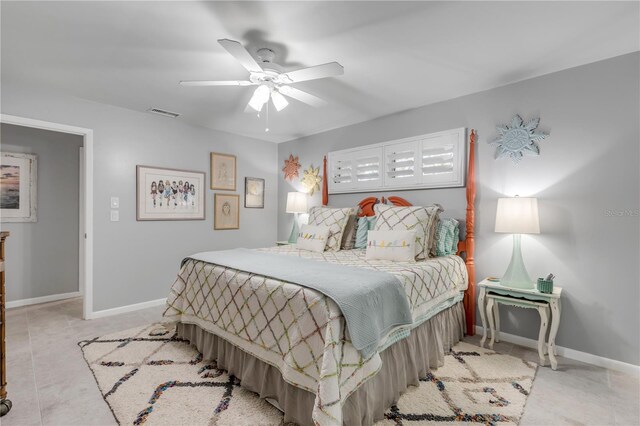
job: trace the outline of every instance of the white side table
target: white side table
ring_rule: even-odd
[[[556,371],[557,365],[555,340],[560,322],[561,310],[561,298],[562,288],[554,286],[553,294],[540,293],[537,289],[520,289],[503,286],[498,282],[493,282],[486,279],[478,283],[479,293],[478,303],[483,327],[483,337],[479,345],[483,346],[487,338],[487,318],[491,333],[490,349],[495,341],[500,342],[499,304],[501,304],[537,310],[541,318],[541,324],[538,342],[538,350],[540,361],[540,365],[544,366],[546,362],[546,354],[548,353],[552,369]],[[551,325],[548,343],[546,341],[546,335],[549,321]]]

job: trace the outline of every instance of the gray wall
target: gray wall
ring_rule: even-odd
[[[250,247],[273,245],[276,238],[277,148],[275,144],[188,125],[181,121],[92,102],[33,87],[11,86],[2,82],[2,113],[94,129],[94,311],[154,300],[166,297],[183,257],[196,252],[241,246]],[[241,209],[239,230],[213,231],[213,191],[206,190],[206,221],[170,221],[136,222],[136,165],[141,164],[207,172],[208,177],[210,151],[237,154],[238,190],[243,205],[244,176],[266,178],[265,209]],[[118,196],[120,200],[120,222],[110,222],[110,196]],[[10,254],[15,243],[8,239],[7,247]],[[153,105],[170,109],[169,105]]]
[[[506,195],[536,196],[539,200],[541,234],[523,237],[523,256],[532,277],[544,276],[551,271],[557,275],[556,284],[564,288],[562,320],[557,341],[562,346],[634,364],[640,365],[639,298],[640,223],[637,216],[640,204],[639,139],[639,53],[634,53],[448,101],[431,105],[278,145],[279,164],[291,153],[299,155],[304,166],[321,164],[322,155],[330,151],[465,126],[478,130],[477,165],[476,265],[478,278],[502,274],[508,265],[512,244],[510,236],[493,232],[497,198]],[[495,148],[486,142],[496,135],[495,126],[507,123],[516,112],[526,119],[541,116],[541,129],[550,132],[550,137],[541,143],[541,157],[528,157],[517,167],[508,160],[493,160]],[[452,217],[464,217],[464,189],[407,191],[400,194],[415,204],[440,202]],[[536,339],[539,323],[538,313],[513,309],[502,310],[503,331]],[[281,239],[288,236],[293,217],[284,213],[286,193],[296,187],[279,177],[278,234]],[[352,206],[365,194],[330,196],[330,205]],[[631,210],[619,217],[610,213]],[[312,201],[320,204],[319,194]]]
[[[0,149],[4,152],[12,152],[36,154],[38,165],[38,221],[34,223],[1,223],[2,230],[11,232],[7,245],[6,281],[7,301],[12,301],[73,292],[78,291],[79,209],[79,149],[83,143],[81,137],[73,135],[4,124],[0,128]]]

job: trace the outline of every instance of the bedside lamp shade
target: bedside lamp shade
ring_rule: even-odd
[[[495,232],[501,233],[520,234],[540,234],[537,198],[515,197],[511,198],[499,198],[498,200],[495,227]]]
[[[288,242],[292,244],[297,242],[298,234],[299,230],[298,225],[298,213],[307,213],[307,194],[300,192],[290,192],[287,194],[286,213],[295,213],[294,221],[291,233]]]
[[[307,213],[307,194],[300,192],[290,192],[287,194],[286,213]]]
[[[498,198],[495,227],[495,232],[502,233],[509,233],[513,234],[513,246],[512,257],[509,265],[500,282],[505,286],[526,289],[530,289],[534,288],[534,284],[529,275],[524,264],[521,251],[521,234],[540,234],[537,198],[516,197],[512,198]]]

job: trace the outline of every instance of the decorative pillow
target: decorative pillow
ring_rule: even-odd
[[[428,258],[430,250],[430,243],[433,244],[433,240],[435,236],[434,221],[436,221],[439,213],[443,209],[438,204],[427,207],[412,206],[408,207],[399,207],[382,204],[374,205],[374,210],[376,214],[376,221],[374,230],[378,231],[393,230],[416,230],[416,260],[423,260]]]
[[[332,208],[320,206],[316,206],[311,208],[309,212],[309,224],[312,225],[325,226],[329,228],[329,236],[326,245],[326,250],[331,251],[339,251],[342,240],[342,236],[348,219],[353,212],[353,208]]]
[[[346,224],[342,239],[341,245],[341,249],[348,250],[355,249],[356,235],[358,224],[357,215],[356,217],[355,213],[349,216]]]
[[[358,218],[357,230],[356,235],[356,240],[354,248],[359,249],[364,249],[367,247],[368,231],[373,230],[376,222],[375,216],[368,217],[362,217]]]
[[[296,248],[317,252],[323,252],[325,249],[327,240],[330,232],[329,228],[325,226],[303,225],[301,231],[299,232],[296,244]]]
[[[436,253],[437,256],[444,256],[454,254],[457,252],[457,246],[459,239],[459,223],[456,219],[450,218],[441,218],[441,219],[438,225],[435,239]]]
[[[369,231],[366,255],[366,259],[371,260],[375,259],[380,260],[407,261],[415,261],[416,239],[416,230],[397,230],[395,231]]]
[[[355,248],[362,249],[366,248],[367,242],[367,237],[369,229],[369,222],[367,217],[359,217],[357,226]]]

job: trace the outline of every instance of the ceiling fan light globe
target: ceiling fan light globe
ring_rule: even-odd
[[[271,94],[271,98],[275,107],[278,112],[282,110],[287,107],[289,103],[288,102],[284,96],[277,91],[274,90]]]
[[[268,87],[264,85],[260,85],[254,92],[252,97],[249,102],[249,106],[255,110],[259,112],[261,111],[265,103],[268,102],[270,95],[270,91]]]

